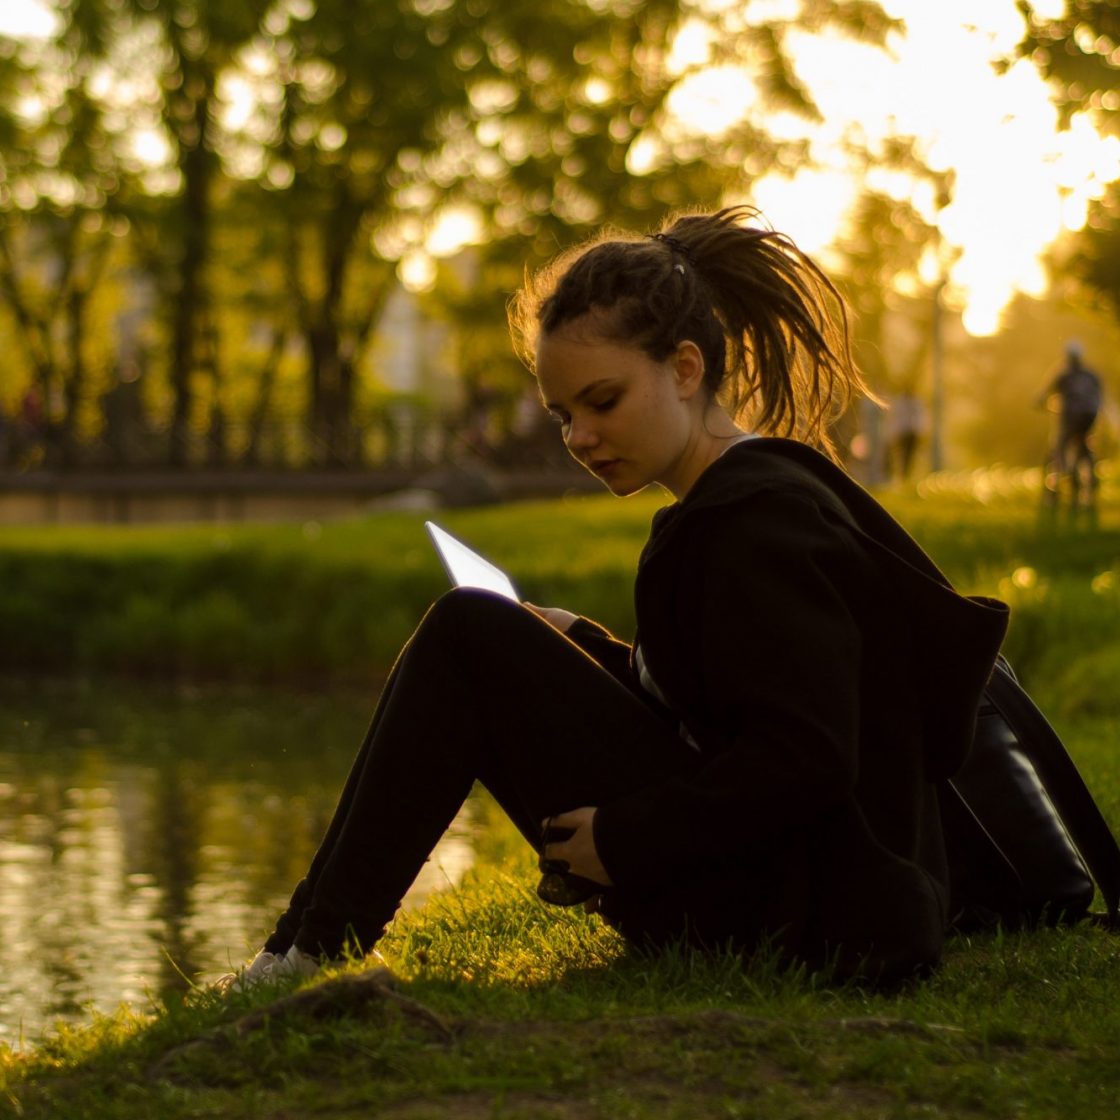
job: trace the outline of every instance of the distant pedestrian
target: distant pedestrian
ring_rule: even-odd
[[[1093,501],[1097,486],[1095,458],[1089,443],[1089,436],[1100,412],[1102,401],[1101,379],[1096,372],[1084,364],[1081,343],[1072,339],[1065,347],[1066,363],[1040,396],[1038,404],[1045,404],[1056,397],[1058,402],[1058,431],[1051,455],[1051,460],[1056,477],[1052,494],[1056,498],[1063,478],[1070,480],[1074,505],[1079,501],[1084,473],[1087,483],[1089,502]]]
[[[928,428],[926,409],[923,402],[912,389],[906,389],[890,400],[886,418],[886,451],[889,478],[907,481],[911,474],[917,449]]]
[[[15,426],[15,457],[19,466],[26,467],[40,460],[46,433],[46,418],[42,395],[37,387],[33,385],[27,388],[20,400]]]

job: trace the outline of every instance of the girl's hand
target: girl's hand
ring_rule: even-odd
[[[521,604],[562,633],[566,633],[579,616],[571,612],[559,608],[541,607],[525,601]]]
[[[594,843],[592,823],[596,812],[596,807],[583,807],[553,816],[546,822],[542,822],[542,827],[549,825],[559,828],[575,830],[567,840],[548,843],[544,848],[544,858],[567,861],[570,873],[607,886],[614,885],[600,860]]]

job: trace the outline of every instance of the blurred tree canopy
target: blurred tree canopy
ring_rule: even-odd
[[[1113,0],[1067,0],[1062,18],[1044,19],[1035,15],[1027,2],[1020,0],[1019,7],[1027,22],[1028,31],[1019,47],[1020,54],[1030,58],[1052,84],[1052,95],[1064,127],[1069,127],[1077,113],[1089,113],[1095,127],[1104,135],[1120,135],[1120,9]],[[1111,184],[1103,196],[1092,203],[1086,228],[1075,238],[1068,268],[1109,304],[1114,314],[1120,319],[1120,182]]]
[[[895,24],[870,0],[803,0],[795,5],[701,3],[697,0],[73,0],[58,0],[56,31],[46,39],[0,39],[0,329],[11,342],[0,377],[0,403],[22,393],[25,422],[37,425],[48,462],[127,461],[157,454],[171,464],[260,460],[279,419],[299,429],[294,458],[320,465],[354,464],[368,454],[369,405],[390,392],[369,366],[387,304],[411,271],[425,272],[428,314],[446,319],[467,400],[511,392],[516,382],[502,308],[525,268],[606,222],[648,229],[671,207],[718,204],[772,169],[794,170],[807,160],[806,147],[767,128],[775,112],[819,115],[789,60],[788,38],[797,32],[840,33],[881,45]],[[885,274],[905,268],[927,230],[912,211],[870,197],[848,248],[857,301],[872,299]],[[744,111],[713,129],[690,125],[678,111],[680,93],[699,75],[738,66],[754,88]],[[450,218],[467,224],[469,251],[436,266],[424,248]],[[120,432],[138,417],[153,421],[130,445]]]

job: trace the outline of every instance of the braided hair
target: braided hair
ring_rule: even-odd
[[[847,311],[842,296],[817,265],[786,236],[760,224],[759,211],[737,205],[714,213],[686,213],[671,217],[659,231],[647,237],[609,231],[564,253],[526,280],[509,305],[510,325],[518,355],[533,370],[537,338],[589,314],[596,332],[606,340],[635,345],[657,362],[668,358],[685,339],[693,342],[704,356],[704,385],[735,417],[760,434],[794,437],[836,457],[827,430],[857,396],[868,392],[851,356]]]

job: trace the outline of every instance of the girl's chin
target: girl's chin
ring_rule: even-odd
[[[621,477],[601,480],[613,496],[624,497],[632,495],[646,488],[651,483],[640,481],[628,480]]]
[[[632,470],[628,472],[625,464],[619,461],[614,463],[602,470],[588,470],[615,496],[623,497],[639,492],[651,484],[651,480],[636,477]]]

